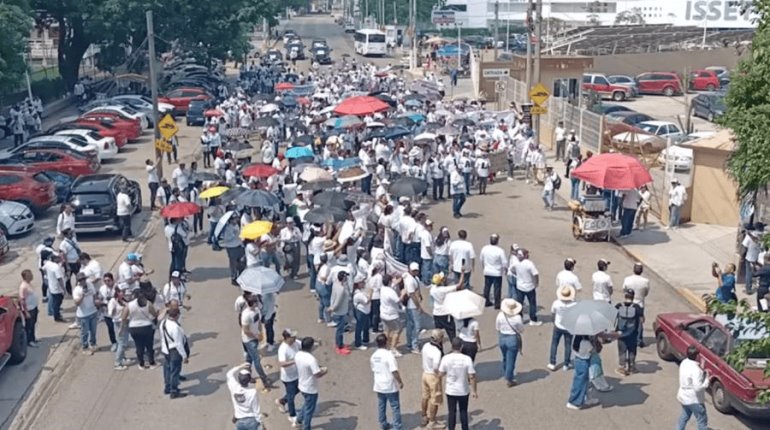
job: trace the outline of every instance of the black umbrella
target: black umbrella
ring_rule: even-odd
[[[458,128],[462,128],[464,126],[474,126],[475,122],[472,120],[468,118],[459,118],[452,121],[451,125]]]
[[[427,99],[424,95],[415,93],[411,93],[413,94],[406,95],[404,98],[405,101],[410,100],[414,100],[423,101]]]
[[[237,127],[236,127],[234,128],[229,128],[223,131],[222,135],[226,137],[237,137],[250,135],[253,132],[249,129]]]
[[[233,201],[242,193],[246,191],[246,188],[245,188],[238,186],[240,187],[235,187],[228,190],[217,198],[221,201],[225,203],[229,203]]]
[[[347,210],[351,208],[354,202],[348,200],[346,193],[330,190],[326,190],[312,197],[313,204],[317,206],[330,208]]]
[[[424,124],[423,129],[427,132],[432,132],[442,127],[442,124],[437,122],[431,122]]]
[[[217,181],[221,179],[218,174],[211,172],[199,171],[192,174],[191,180],[194,182],[213,181]]]
[[[351,202],[359,204],[373,203],[376,201],[374,197],[368,194],[358,191],[349,191],[345,193],[345,200]]]
[[[389,193],[394,196],[399,197],[405,196],[410,197],[424,193],[427,189],[427,182],[421,179],[409,177],[402,177],[391,184],[388,189]]]
[[[304,221],[316,224],[322,224],[328,222],[340,222],[346,220],[348,216],[347,212],[340,209],[324,207],[315,207],[305,214]]]
[[[391,106],[395,106],[397,105],[397,101],[387,94],[382,93],[375,96],[375,97],[388,104]]]
[[[234,200],[236,204],[246,207],[272,208],[278,206],[279,200],[276,196],[264,190],[252,189],[247,189],[239,194]]]
[[[331,190],[336,188],[341,185],[335,181],[316,181],[318,182],[303,183],[298,187],[302,191],[312,191],[327,190]]]
[[[255,127],[268,127],[275,126],[279,124],[277,120],[275,118],[269,117],[261,117],[256,119],[253,123]]]
[[[303,135],[296,138],[295,137],[294,144],[297,146],[305,146],[310,145],[312,144],[314,139],[312,135]]]

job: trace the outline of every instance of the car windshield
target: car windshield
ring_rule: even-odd
[[[385,40],[385,35],[379,34],[370,34],[368,37],[368,42],[371,43],[384,43],[386,39]]]
[[[43,183],[47,183],[52,181],[52,178],[45,173],[41,172],[34,175],[33,174],[33,178],[37,181]]]
[[[111,203],[111,196],[106,193],[81,193],[79,194],[75,194],[71,201],[77,206],[86,205],[107,205]]]
[[[643,124],[638,124],[638,127],[644,131],[649,133],[654,134],[658,131],[659,127],[659,126],[651,124],[647,124],[641,123]]]

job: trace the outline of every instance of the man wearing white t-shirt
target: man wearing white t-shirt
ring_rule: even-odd
[[[418,279],[420,268],[417,263],[413,262],[409,264],[409,271],[403,274],[402,279],[404,290],[409,297],[407,304],[407,334],[407,345],[412,353],[419,353],[418,345],[422,314],[425,313],[422,306],[422,295],[420,291],[420,285]]]
[[[188,173],[185,168],[186,168],[186,163],[179,163],[178,167],[173,170],[172,175],[172,179],[174,180],[177,187],[182,192],[186,191],[189,184],[189,180]]]
[[[259,402],[258,393],[255,387],[248,388],[252,379],[250,367],[250,363],[246,362],[229,370],[226,375],[227,384],[234,409],[233,419],[237,429],[244,428],[259,429],[261,425],[261,411]]]
[[[125,187],[121,187],[116,197],[116,214],[118,218],[121,229],[121,237],[124,242],[128,242],[130,237],[132,236],[131,225],[131,215],[134,211],[131,199]]]
[[[295,398],[299,392],[298,383],[299,377],[297,367],[294,360],[301,347],[301,343],[297,339],[297,332],[290,329],[285,329],[282,334],[283,340],[278,349],[278,359],[280,367],[280,378],[285,388],[285,396],[276,400],[283,412],[288,411],[289,419],[293,424],[297,422],[297,413],[295,403]]]
[[[752,283],[753,274],[758,264],[761,264],[761,260],[759,260],[759,255],[761,251],[762,237],[764,234],[764,226],[758,222],[753,230],[747,230],[741,244],[745,251],[744,262],[745,260],[745,267],[744,271],[745,275],[745,292],[748,294],[753,294]]]
[[[441,424],[436,422],[437,411],[442,402],[442,384],[441,377],[439,373],[439,367],[442,356],[442,346],[444,338],[444,332],[440,329],[433,329],[431,333],[430,341],[423,345],[422,350],[422,365],[423,369],[422,380],[422,393],[421,410],[422,420],[421,425],[425,428],[446,428]]]
[[[574,288],[576,292],[582,291],[582,286],[577,275],[574,272],[574,268],[576,264],[576,260],[571,258],[567,258],[563,265],[564,269],[557,274],[556,279],[556,291],[557,293],[564,285],[568,285]]]
[[[462,354],[461,350],[463,343],[459,336],[452,340],[452,341],[452,352],[441,359],[438,370],[441,376],[446,378],[446,384],[445,389],[448,406],[448,429],[454,429],[456,425],[457,415],[457,411],[459,408],[460,421],[462,430],[469,430],[468,415],[469,394],[478,399],[476,373],[473,362],[469,356]]]
[[[490,243],[482,248],[480,252],[479,257],[482,266],[485,281],[484,286],[485,307],[489,307],[494,305],[494,309],[500,309],[501,297],[502,277],[506,270],[507,264],[507,258],[504,250],[498,245],[499,241],[499,235],[493,233],[490,237]],[[494,302],[491,299],[490,294],[492,294]]]
[[[597,271],[593,273],[592,277],[593,291],[593,300],[599,300],[609,302],[611,302],[611,297],[613,290],[613,285],[611,277],[607,272],[607,269],[610,263],[607,259],[600,259],[597,263]]]
[[[301,350],[294,356],[294,362],[297,368],[298,376],[298,387],[300,392],[303,396],[304,402],[302,407],[298,414],[295,427],[301,428],[304,430],[310,430],[312,425],[311,422],[317,405],[318,397],[318,380],[325,375],[328,371],[326,367],[320,367],[315,357],[311,354],[314,344],[314,339],[311,337],[304,337],[301,342]]]
[[[376,337],[377,349],[372,355],[370,359],[370,365],[374,378],[374,385],[373,390],[377,393],[378,403],[378,419],[380,428],[384,429],[403,430],[400,408],[399,390],[403,388],[403,383],[400,376],[395,356],[388,348],[388,340],[385,334],[380,334]],[[390,404],[393,417],[393,425],[387,422],[386,408],[388,403]]]
[[[529,258],[529,254],[528,250],[521,248],[518,253],[520,262],[516,267],[516,283],[517,301],[523,304],[526,298],[529,308],[529,316],[530,320],[529,324],[532,326],[538,326],[543,324],[537,318],[537,307],[536,290],[539,284],[539,273],[537,268]]]
[[[455,280],[459,279],[461,273],[465,273],[465,283],[464,288],[471,289],[470,284],[470,279],[475,263],[476,254],[472,244],[467,241],[467,232],[461,229],[458,233],[458,240],[451,242],[449,249],[449,254],[451,265]]]
[[[257,295],[252,295],[246,298],[246,307],[241,312],[239,316],[241,329],[241,337],[242,347],[253,367],[260,377],[265,388],[269,388],[271,383],[264,370],[261,364],[261,358],[259,354],[259,341],[262,336],[260,327],[261,319],[261,314],[259,310],[260,301]]]
[[[387,273],[382,276],[382,285],[380,289],[380,319],[383,325],[383,329],[389,341],[389,347],[396,357],[402,356],[396,349],[398,341],[403,325],[400,320],[401,306],[401,300],[399,295],[394,288],[391,287],[392,277]]]
[[[87,281],[87,277],[83,272],[76,274],[76,285],[72,290],[73,299],[76,305],[76,315],[78,323],[80,327],[80,336],[82,349],[84,354],[93,355],[96,347],[97,307],[101,305],[101,300],[97,295],[94,287]]]

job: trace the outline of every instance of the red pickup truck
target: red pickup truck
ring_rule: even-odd
[[[6,296],[0,296],[0,369],[7,364],[19,364],[25,360],[27,353],[27,338],[22,314],[17,302],[14,298]]]

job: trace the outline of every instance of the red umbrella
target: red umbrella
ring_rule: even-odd
[[[225,115],[223,114],[225,113],[218,109],[209,109],[204,112],[204,116],[207,117],[217,117]]]
[[[386,110],[389,108],[389,105],[376,97],[368,96],[355,96],[346,99],[339,104],[334,110],[334,112],[340,115],[366,115]]]
[[[281,83],[276,84],[275,88],[276,90],[281,91],[290,90],[294,88],[293,84],[289,82],[279,82]]]
[[[647,169],[636,158],[618,153],[603,153],[605,154],[594,155],[571,172],[573,176],[601,189],[616,190],[627,190],[640,188],[641,186],[652,182],[652,178]]]
[[[197,204],[189,202],[176,202],[178,203],[173,203],[162,208],[160,212],[161,216],[165,218],[182,218],[196,214],[200,212],[201,208]]]
[[[253,164],[244,168],[242,172],[242,176],[253,177],[266,178],[276,174],[278,170],[269,165],[265,164]]]

